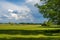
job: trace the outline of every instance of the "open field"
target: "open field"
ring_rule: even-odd
[[[3,30],[1,29],[6,30],[10,30],[8,29],[15,30],[55,30],[53,29],[57,30],[55,29],[60,29],[60,28],[56,27],[51,27],[53,28],[44,26],[36,25],[16,25],[4,24],[0,24],[0,30]]]
[[[16,24],[18,25],[13,24],[15,25],[7,24],[0,24],[0,40],[60,40],[60,28],[56,27],[49,27],[38,25],[24,25],[26,24],[22,25],[24,24],[20,25]]]

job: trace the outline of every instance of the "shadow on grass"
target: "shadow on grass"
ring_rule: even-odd
[[[0,38],[0,40],[60,40],[60,38],[13,38],[9,39],[5,38]]]
[[[55,33],[60,33],[60,30],[0,30],[0,34],[8,34],[13,35],[17,34],[26,35],[35,35],[42,34],[50,36],[51,35]]]

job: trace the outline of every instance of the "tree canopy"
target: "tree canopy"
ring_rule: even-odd
[[[41,0],[46,2],[44,3],[46,4],[40,5],[42,6],[38,5],[37,4],[37,8],[38,8],[40,13],[44,15],[43,16],[46,18],[49,18],[49,22],[51,19],[53,23],[56,24],[60,24],[60,0]]]

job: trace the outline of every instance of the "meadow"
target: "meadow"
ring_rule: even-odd
[[[45,26],[37,25],[25,24],[0,24],[0,40],[60,40],[60,27],[56,25],[55,27],[55,25],[53,26],[54,25],[50,26]]]

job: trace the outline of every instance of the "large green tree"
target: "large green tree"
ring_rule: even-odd
[[[39,8],[39,12],[42,14],[43,14],[44,17],[49,19],[49,21],[52,20],[52,22],[56,24],[60,24],[60,0],[41,0],[45,2],[44,4],[40,6],[41,5],[37,5],[37,8]]]

